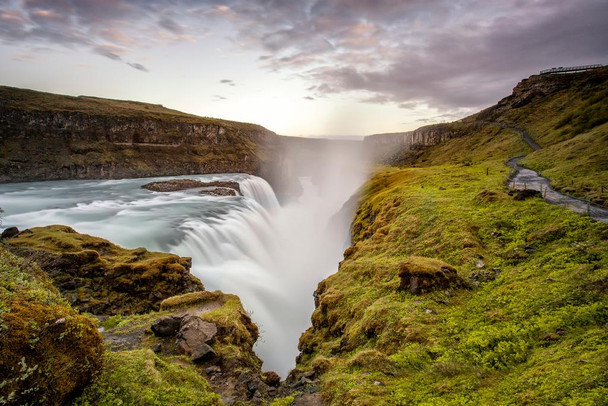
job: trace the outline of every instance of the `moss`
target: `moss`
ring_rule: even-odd
[[[223,297],[223,293],[219,292],[201,291],[203,292],[196,292],[188,293],[181,295],[171,297],[166,299],[161,302],[160,307],[161,309],[166,310],[180,308],[189,307],[206,303],[219,300]]]
[[[105,365],[103,372],[96,382],[85,390],[83,394],[74,404],[79,405],[102,405],[118,404],[141,405],[177,404],[182,405],[221,405],[220,396],[212,392],[206,380],[202,377],[188,360],[181,357],[160,358],[149,350],[134,350],[136,351],[109,352],[104,356]]]
[[[102,340],[92,320],[75,312],[61,297],[41,270],[36,265],[22,260],[12,255],[0,247],[0,332],[2,336],[0,343],[0,403],[63,404],[86,386],[101,368]]]
[[[152,310],[158,310],[163,299],[178,294],[195,291],[202,291],[204,287],[200,281],[189,273],[191,262],[190,258],[183,258],[176,255],[148,251],[143,248],[128,250],[100,238],[78,233],[70,227],[57,225],[44,227],[32,228],[29,233],[22,233],[9,241],[7,247],[17,254],[36,261],[51,277],[55,285],[70,302],[73,306],[84,312],[107,315],[140,313]]]
[[[321,376],[322,391],[329,404],[558,404],[605,404],[607,375],[600,367],[606,363],[608,335],[605,327],[608,305],[608,226],[538,199],[516,201],[506,197],[505,181],[509,172],[502,162],[521,145],[517,134],[497,134],[511,137],[511,148],[500,137],[489,141],[484,148],[494,151],[493,142],[501,143],[503,153],[489,157],[460,149],[468,144],[462,140],[450,140],[454,156],[471,157],[471,164],[439,164],[449,149],[435,146],[422,154],[429,159],[420,168],[382,167],[364,187],[353,229],[353,246],[335,274],[320,283],[317,292],[318,305],[312,317],[313,326],[301,336],[299,368],[311,368],[319,359],[327,367]],[[494,275],[481,283],[471,279],[472,289],[443,288],[417,297],[399,289],[398,270],[436,274],[444,266],[454,267],[465,280],[483,270]]]

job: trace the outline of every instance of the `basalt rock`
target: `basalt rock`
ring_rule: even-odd
[[[183,354],[190,356],[192,362],[202,362],[214,358],[216,355],[214,351],[208,344],[215,336],[218,330],[215,324],[207,322],[196,316],[187,316],[182,319],[176,342],[178,350]]]
[[[0,240],[5,239],[9,239],[14,237],[18,235],[19,233],[19,231],[17,227],[9,227],[4,230],[0,236]]]
[[[182,317],[172,316],[167,316],[169,317],[164,317],[153,322],[151,326],[151,330],[156,336],[161,337],[169,337],[177,334],[180,328],[182,321]]]

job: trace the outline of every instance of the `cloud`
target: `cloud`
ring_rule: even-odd
[[[146,67],[141,64],[137,63],[127,62],[127,64],[137,70],[145,72],[149,72],[149,71]]]
[[[230,86],[235,86],[235,84],[233,80],[227,79],[223,79],[219,81],[221,82],[220,83],[229,85]]]
[[[302,98],[305,98],[303,99],[310,100],[315,100],[315,98],[311,96],[306,96]]]
[[[155,45],[204,40],[203,32],[230,39],[238,47],[258,53],[258,63],[261,68],[306,81],[314,99],[343,93],[366,103],[392,104],[407,110],[422,104],[443,112],[462,111],[489,105],[508,93],[518,80],[547,67],[608,62],[608,3],[604,0],[566,1],[542,0],[374,0],[207,0],[203,2],[192,0],[79,0],[24,0],[0,2],[0,41],[30,47],[49,45],[85,49],[145,71],[142,65],[126,61],[134,50],[153,49]],[[232,86],[234,82],[220,82]]]
[[[219,95],[213,95],[212,97],[212,101],[220,101],[227,100],[227,98],[223,96]]]

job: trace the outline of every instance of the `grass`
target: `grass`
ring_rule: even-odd
[[[63,404],[89,383],[94,375],[101,369],[102,341],[93,321],[87,317],[79,314],[64,300],[41,269],[35,264],[13,255],[0,246],[0,404]]]
[[[187,358],[181,357],[171,357],[163,359],[154,354],[151,350],[132,350],[134,351],[107,352],[104,357],[105,366],[103,372],[97,381],[86,389],[83,394],[74,404],[79,406],[98,405],[117,405],[121,404],[145,406],[152,405],[196,405],[205,406],[222,404],[219,395],[212,392],[207,382],[197,371]]]
[[[353,245],[346,252],[338,272],[318,284],[319,304],[312,317],[313,325],[299,340],[302,353],[299,368],[310,369],[320,361],[329,366],[322,376],[322,390],[331,405],[419,404],[424,405],[509,404],[608,404],[608,325],[608,226],[535,198],[515,202],[504,185],[509,172],[503,161],[529,150],[516,133],[489,127],[469,136],[455,138],[418,154],[413,163],[421,167],[400,168],[382,167],[363,189],[360,206],[353,224]],[[437,259],[457,268],[459,276],[467,280],[470,288],[456,287],[415,296],[399,288],[399,270],[404,262],[433,265]],[[496,270],[496,280],[478,280],[480,258],[484,271]]]

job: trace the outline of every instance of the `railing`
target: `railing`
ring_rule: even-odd
[[[596,64],[592,65],[588,65],[580,66],[551,68],[549,69],[539,71],[541,75],[543,74],[558,73],[573,72],[582,71],[599,68],[604,66],[601,64]]]

